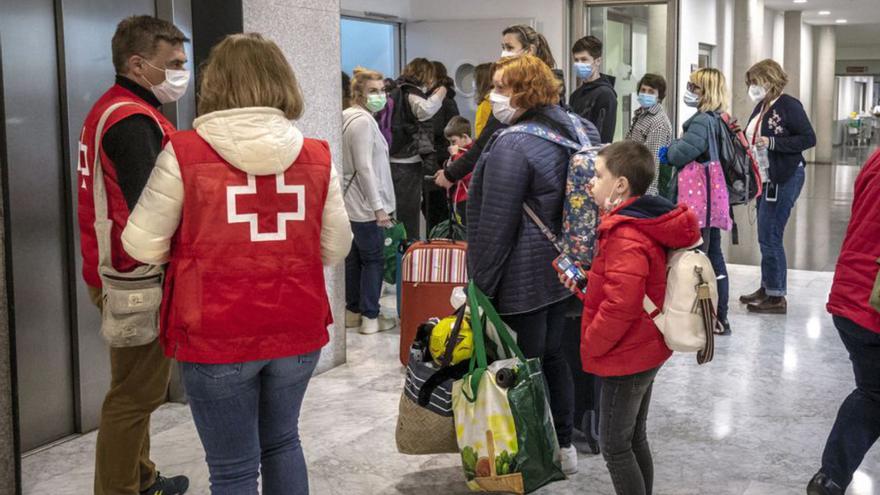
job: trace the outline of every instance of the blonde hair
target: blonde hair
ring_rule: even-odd
[[[702,68],[691,74],[689,81],[701,88],[702,94],[699,106],[699,111],[704,112],[727,112],[729,105],[729,97],[724,75],[719,70],[712,68]]]
[[[292,68],[278,46],[273,42],[256,33],[230,34],[212,48],[208,59],[202,70],[198,106],[198,111],[200,115],[216,111],[248,107],[270,107],[280,109],[288,119],[298,119],[304,111],[304,102],[303,95]]]
[[[755,83],[768,86],[767,93],[771,101],[782,94],[783,90],[788,82],[788,77],[783,68],[775,61],[771,59],[765,59],[755,64],[746,71],[746,83],[749,84]]]
[[[353,75],[351,79],[351,87],[350,102],[365,108],[366,102],[366,84],[370,81],[383,81],[384,77],[382,73],[361,67],[356,67],[353,71]]]

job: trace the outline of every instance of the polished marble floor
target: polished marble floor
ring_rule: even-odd
[[[806,167],[806,178],[803,190],[792,213],[785,233],[784,244],[788,256],[789,268],[806,270],[833,271],[850,216],[854,181],[874,146],[857,147],[836,147],[834,153],[834,163],[830,165],[810,164]],[[731,245],[727,235],[727,254],[730,262],[751,265],[759,265],[761,260],[757,242],[757,212],[753,204],[748,207],[735,207],[734,213],[740,232],[740,245]]]
[[[731,311],[734,336],[720,339],[714,363],[698,367],[692,355],[676,355],[658,375],[649,423],[656,474],[655,493],[665,495],[784,495],[805,493],[804,486],[817,467],[823,445],[839,404],[852,388],[852,375],[847,356],[823,307],[832,277],[829,272],[791,271],[789,281],[791,296],[788,316],[751,316],[736,304]],[[396,359],[398,336],[392,332],[365,337],[350,331],[347,364],[314,378],[304,403],[301,426],[313,495],[403,494],[408,495],[467,494],[456,455],[413,457],[397,454],[393,437],[403,372]],[[91,493],[94,433],[27,457],[23,463],[25,495],[78,495]],[[155,461],[166,474],[184,473],[192,478],[191,494],[208,494],[207,472],[197,435],[185,405],[167,405],[154,416],[152,445]],[[541,495],[588,494],[611,495],[613,490],[602,458],[583,455],[580,459],[580,474],[540,490]],[[880,448],[875,448],[866,458],[849,493],[853,495],[880,494]],[[732,296],[756,288],[760,273],[755,267],[731,266]]]

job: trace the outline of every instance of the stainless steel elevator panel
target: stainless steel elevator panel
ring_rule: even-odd
[[[66,219],[71,207],[64,202],[64,190],[56,40],[55,12],[52,0],[5,1],[0,4],[0,34],[2,38],[5,116],[7,139],[11,250],[18,381],[20,430],[22,449],[28,450],[68,435],[75,431],[74,381],[67,285],[68,281]]]
[[[77,342],[79,383],[74,384],[79,395],[80,431],[90,431],[98,426],[101,404],[109,386],[110,378],[108,349],[99,336],[99,314],[89,299],[86,287],[81,277],[82,261],[79,249],[76,202],[78,191],[76,176],[78,145],[82,123],[94,103],[114,82],[115,73],[112,61],[111,40],[119,21],[130,15],[155,15],[155,0],[63,0],[62,4],[63,34],[63,49],[68,127],[68,161],[67,172],[75,179],[69,181],[72,204],[66,211],[72,225],[76,288],[75,316],[77,324]]]

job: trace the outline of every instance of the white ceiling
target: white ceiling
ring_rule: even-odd
[[[847,19],[847,25],[860,24],[880,24],[880,0],[809,0],[805,3],[795,3],[791,0],[765,0],[765,7],[780,11],[797,10],[804,11],[804,21],[810,24],[821,25],[834,24],[836,19]],[[830,16],[819,16],[818,12],[822,10],[830,11]]]

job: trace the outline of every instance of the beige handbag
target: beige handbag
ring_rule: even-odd
[[[876,311],[880,312],[880,272],[879,270],[871,293],[869,303]],[[880,264],[880,259],[878,259],[876,263]]]
[[[123,273],[115,270],[112,264],[111,247],[111,233],[113,221],[109,218],[106,191],[101,161],[100,142],[106,120],[118,108],[126,104],[138,105],[133,102],[121,102],[110,106],[103,114],[98,124],[96,134],[93,188],[95,215],[95,228],[98,246],[98,265],[99,275],[102,282],[102,316],[101,335],[111,347],[130,347],[146,345],[154,341],[159,335],[159,312],[162,300],[164,267],[155,265],[142,265],[129,272]]]

